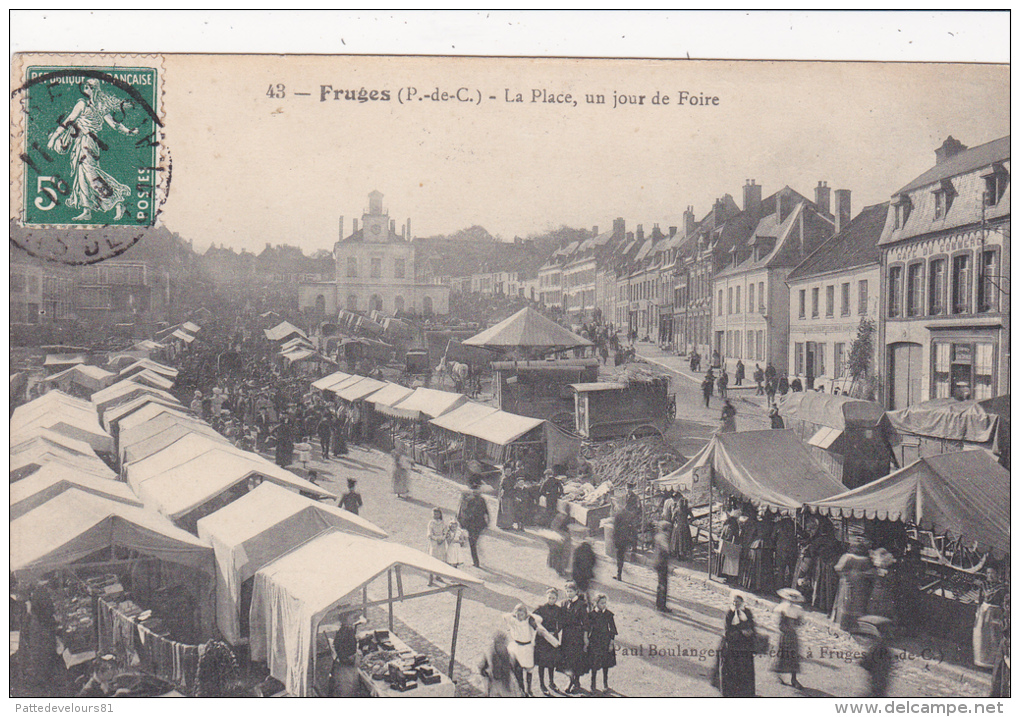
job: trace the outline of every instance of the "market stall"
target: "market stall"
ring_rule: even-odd
[[[161,441],[149,446],[152,450],[139,456],[136,460],[126,462],[121,465],[121,472],[127,482],[135,488],[148,479],[180,464],[212,450],[223,450],[241,455],[250,455],[243,450],[232,445],[220,436],[194,432],[188,432],[171,440]]]
[[[469,451],[465,432],[468,427],[485,417],[500,412],[495,408],[472,401],[469,401],[449,412],[431,420],[430,424],[435,428],[434,434],[436,438],[437,451],[445,472],[463,477],[467,476],[467,461],[473,458],[473,451]]]
[[[893,457],[889,442],[890,427],[883,408],[879,403],[820,392],[809,391],[789,393],[778,408],[787,428],[794,430],[801,439],[806,442],[816,459],[838,480],[849,488],[854,488],[888,474]]]
[[[366,423],[366,435],[373,437],[379,447],[385,450],[392,446],[394,434],[399,421],[381,412],[383,407],[390,408],[411,395],[414,389],[395,383],[386,382],[385,386],[369,395],[362,402],[372,410],[363,413],[363,419]]]
[[[139,408],[132,413],[122,416],[117,423],[118,442],[121,434],[164,415],[171,416],[181,419],[188,419],[195,420],[190,411],[182,406],[173,407],[158,403],[150,403]]]
[[[125,483],[84,473],[61,463],[52,462],[42,466],[35,472],[26,478],[10,485],[9,495],[10,503],[10,521],[15,519],[69,490],[74,489],[136,507],[142,507],[142,502]]]
[[[37,444],[10,456],[9,473],[11,483],[27,478],[49,463],[56,463],[80,472],[92,475],[98,478],[115,480],[117,476],[105,463],[94,454],[85,455],[54,444]]]
[[[937,399],[916,404],[887,414],[894,431],[892,439],[894,451],[900,465],[906,465],[919,458],[978,447],[988,449],[999,458],[1000,463],[1008,470],[1010,465],[1010,395],[1005,395],[981,401],[961,401],[951,398]]]
[[[332,386],[350,378],[351,374],[340,371],[336,371],[311,383],[312,387],[320,391],[326,391]]]
[[[660,490],[673,489],[683,491],[692,506],[709,505],[709,542],[714,546],[712,522],[716,501],[732,495],[748,501],[755,506],[784,515],[794,515],[806,502],[817,501],[839,494],[845,490],[815,459],[806,445],[791,429],[716,433],[706,446],[676,471],[653,482]],[[710,572],[713,551],[709,550]]]
[[[198,536],[213,546],[217,564],[217,585],[216,612],[218,630],[230,644],[239,644],[248,638],[248,616],[251,602],[250,581],[258,570],[298,546],[331,529],[377,538],[387,538],[387,533],[370,522],[348,511],[303,497],[271,483],[263,483],[248,494],[198,521]],[[247,580],[248,590],[241,589]]]
[[[38,428],[46,428],[61,434],[87,442],[98,453],[113,454],[113,438],[100,424],[91,403],[72,398],[56,391],[52,391],[36,399],[17,408],[11,418],[10,425],[12,432],[28,431]]]
[[[13,455],[43,446],[55,446],[85,456],[95,456],[95,452],[88,443],[56,432],[46,428],[35,427],[27,430],[20,430],[10,435],[10,454]]]
[[[140,359],[119,371],[118,376],[122,379],[129,378],[134,375],[143,371],[148,370],[171,379],[176,379],[178,374],[178,370],[170,366],[148,359]]]
[[[46,386],[56,388],[70,395],[87,399],[94,393],[108,386],[116,379],[116,375],[99,367],[85,364],[79,364],[48,377],[41,382]]]
[[[503,353],[504,357],[525,359],[540,358],[547,354],[574,348],[592,346],[591,342],[565,328],[546,317],[532,307],[526,307],[506,319],[479,333],[463,341],[463,345],[496,349]]]
[[[215,439],[222,439],[222,436],[206,423],[197,419],[168,414],[163,414],[145,423],[123,432],[119,435],[120,465],[139,460],[181,437],[191,433],[197,433]]]
[[[463,588],[482,583],[473,577],[417,550],[401,545],[332,531],[315,539],[261,568],[256,574],[251,609],[251,654],[253,660],[266,663],[272,676],[285,684],[288,694],[306,696],[322,690],[323,685],[314,678],[323,672],[316,667],[325,660],[330,661],[328,646],[332,641],[331,627],[340,614],[386,605],[389,609],[388,630],[373,631],[373,642],[378,647],[392,643],[394,605],[405,600],[451,592],[457,594],[449,666],[451,676],[455,658]],[[452,697],[453,685],[445,677],[436,685],[423,684],[409,694],[438,693]],[[446,580],[440,588],[428,588],[423,584],[430,573]],[[367,681],[383,694],[395,693],[392,684],[386,689],[369,673]],[[376,597],[376,581],[386,574],[386,594]],[[405,688],[410,681],[402,663],[395,663]],[[388,677],[391,660],[379,667]]]
[[[101,419],[106,410],[136,398],[143,395],[150,395],[159,397],[168,402],[176,401],[175,397],[164,390],[143,383],[138,380],[145,372],[121,381],[93,394],[91,401],[93,407]]]
[[[175,653],[175,645],[194,644],[211,636],[214,568],[212,549],[194,536],[176,528],[156,513],[71,488],[11,522],[11,571],[21,585],[29,585],[42,578],[50,578],[45,589],[52,592],[58,626],[58,647],[68,667],[85,662],[97,654],[114,651],[154,675],[182,685],[184,681],[175,679],[172,663],[152,658],[156,650]]]
[[[287,340],[299,337],[307,340],[307,334],[301,329],[286,321],[283,321],[270,329],[264,329],[264,333],[267,339],[271,342],[281,344]]]
[[[168,400],[161,397],[149,394],[142,394],[129,401],[107,409],[103,414],[102,422],[105,427],[116,439],[120,421],[141,409],[151,404],[158,405],[173,409],[182,413],[190,413],[190,409],[185,408],[177,399]]]
[[[181,455],[177,460],[178,464],[141,480],[128,470],[128,481],[145,504],[191,532],[195,532],[198,520],[244,495],[263,481],[268,481],[297,492],[301,492],[319,498],[336,498],[332,493],[252,453],[245,453],[223,446],[216,446],[197,455]]]
[[[431,460],[435,461],[437,453],[442,449],[442,442],[433,438],[428,421],[445,414],[468,402],[469,398],[460,394],[419,387],[404,399],[392,406],[376,405],[376,411],[392,419],[391,424],[391,436],[394,447],[403,454],[412,458],[416,463],[427,464]]]

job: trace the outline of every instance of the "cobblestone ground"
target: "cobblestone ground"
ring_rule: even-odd
[[[618,666],[610,673],[610,684],[619,696],[711,696],[719,694],[706,683],[712,659],[706,652],[716,647],[728,597],[696,577],[674,577],[671,584],[671,617],[654,611],[655,576],[648,568],[628,564],[622,583],[612,580],[608,563],[600,562],[594,590],[606,593],[620,632]],[[476,669],[502,619],[519,601],[535,608],[549,585],[562,588],[562,580],[546,565],[547,546],[538,536],[490,529],[482,538],[482,569],[466,568],[485,584],[465,591],[457,650],[458,694],[478,694],[484,687]],[[365,503],[361,514],[389,532],[392,540],[424,550],[425,532],[433,507],[441,507],[445,518],[457,509],[461,487],[427,470],[416,470],[411,477],[411,499],[399,501],[391,492],[386,467],[388,458],[378,451],[354,447],[348,458],[312,463],[324,485],[341,494],[348,477],[357,478]],[[801,693],[779,683],[769,670],[767,656],[757,661],[758,694],[768,696],[857,696],[864,690],[864,672],[849,653],[862,649],[852,639],[808,623],[800,632],[806,657],[801,682],[807,687]],[[401,603],[395,608],[404,636],[418,649],[433,655],[438,666],[447,667],[456,598],[450,593]],[[901,696],[979,696],[987,693],[987,677],[975,672],[962,680],[934,667],[929,660],[911,660],[897,663],[891,694]],[[752,606],[761,623],[771,626],[770,606]],[[426,577],[404,576],[406,590],[424,587]],[[380,611],[369,617],[383,626],[386,614]],[[558,682],[562,688],[567,680],[560,674]]]

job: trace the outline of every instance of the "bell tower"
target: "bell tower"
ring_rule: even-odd
[[[383,207],[383,194],[374,189],[369,195],[369,208],[363,215],[363,231],[364,241],[374,243],[381,243],[389,240],[389,217]]]

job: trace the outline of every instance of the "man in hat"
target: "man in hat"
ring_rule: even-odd
[[[458,513],[458,520],[460,524],[468,533],[468,540],[473,563],[475,567],[480,567],[478,548],[478,542],[483,531],[488,527],[490,518],[486,502],[480,491],[481,485],[481,479],[477,476],[472,476],[470,484],[470,490],[463,494]]]
[[[540,495],[544,497],[545,505],[544,513],[542,525],[550,527],[557,511],[558,502],[563,494],[563,490],[561,482],[555,476],[553,469],[547,468],[544,472],[543,479],[539,491]]]

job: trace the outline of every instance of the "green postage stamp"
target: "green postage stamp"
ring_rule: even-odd
[[[13,99],[22,104],[22,146],[18,158],[21,164],[20,181],[22,226],[93,227],[118,226],[149,227],[155,223],[160,204],[160,188],[169,180],[160,159],[161,130],[158,71],[155,67],[108,66],[104,67],[30,65],[24,69],[24,84],[14,91]]]

